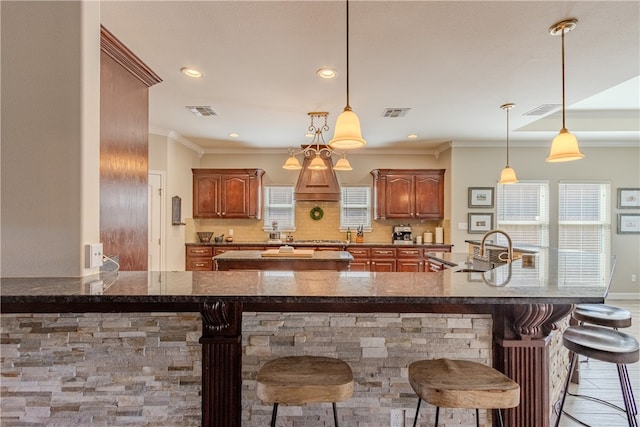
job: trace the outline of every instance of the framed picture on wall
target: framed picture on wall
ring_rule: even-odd
[[[640,214],[618,214],[618,225],[617,230],[618,234],[640,234]]]
[[[468,213],[468,233],[484,233],[491,230],[493,226],[493,213]]]
[[[640,208],[640,188],[618,188],[617,196],[617,208]]]
[[[468,208],[493,208],[494,204],[494,189],[491,187],[468,187]]]

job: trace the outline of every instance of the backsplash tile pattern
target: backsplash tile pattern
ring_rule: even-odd
[[[296,231],[292,233],[295,239],[302,240],[322,239],[327,240],[346,240],[346,233],[339,230],[340,218],[339,202],[296,202]],[[266,242],[268,238],[268,231],[263,231],[263,220],[233,219],[200,219],[186,218],[185,242],[190,243],[198,242],[196,231],[213,231],[215,235],[228,235],[229,228],[234,230],[234,242]],[[434,232],[435,226],[444,226],[445,243],[449,242],[449,221],[419,221],[381,220],[372,222],[372,232],[365,232],[365,243],[391,243],[393,226],[401,224],[410,224],[413,228],[414,237],[422,234],[427,231]],[[311,220],[310,211],[316,206],[322,207],[325,216],[320,220]],[[354,240],[356,233],[352,233]]]

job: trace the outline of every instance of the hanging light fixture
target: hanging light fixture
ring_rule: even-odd
[[[506,167],[502,170],[499,183],[502,184],[508,184],[517,183],[518,181],[515,171],[509,165],[509,113],[510,109],[516,105],[512,103],[503,104],[499,107],[506,111],[507,120],[506,147]]]
[[[326,158],[331,159],[332,155],[339,155],[343,156],[335,164],[332,169],[341,171],[352,170],[352,168],[344,153],[340,154],[325,144],[324,139],[323,132],[330,130],[327,122],[328,112],[308,112],[311,119],[311,123],[308,129],[313,138],[312,142],[300,151],[297,152],[293,149],[289,149],[289,156],[282,167],[289,170],[298,170],[303,168],[296,156],[302,154],[306,158],[312,158],[307,167],[312,170],[326,170],[327,166],[324,160]],[[313,119],[324,119],[323,125],[316,125]]]
[[[365,145],[366,141],[362,137],[359,118],[352,110],[349,104],[349,3],[348,0],[346,2],[346,105],[343,112],[339,115],[337,120],[333,138],[329,142],[329,146],[335,149],[349,149],[358,148]]]
[[[553,139],[551,147],[550,153],[546,160],[548,162],[562,162],[582,159],[585,156],[580,152],[577,139],[574,135],[567,130],[565,124],[565,81],[564,40],[565,33],[572,31],[578,23],[578,19],[569,19],[558,22],[549,28],[550,34],[555,35],[561,34],[562,56],[562,128],[557,136]]]

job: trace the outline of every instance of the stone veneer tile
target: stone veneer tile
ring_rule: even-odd
[[[0,422],[1,426],[24,425],[95,425],[198,426],[201,420],[201,348],[198,340],[201,334],[200,315],[191,313],[107,314],[81,314],[60,314],[2,315],[0,371]],[[416,400],[407,379],[408,365],[414,360],[439,357],[462,358],[490,364],[492,356],[492,323],[489,315],[403,314],[245,313],[243,318],[242,427],[261,427],[269,423],[272,406],[261,403],[255,394],[255,376],[261,365],[275,357],[297,354],[311,354],[338,357],[350,364],[354,372],[355,390],[352,399],[338,404],[342,424],[355,427],[387,427],[391,409],[404,409],[407,426],[412,422]],[[303,407],[283,407],[279,412],[279,426],[332,425],[331,405],[308,405]],[[561,386],[558,372],[564,368],[567,358],[556,333],[552,343],[551,382],[555,395]],[[446,424],[474,426],[474,416],[464,411],[443,411],[442,418]],[[434,409],[427,407],[421,411],[421,423],[433,423]],[[481,411],[482,423],[486,418],[486,411]]]

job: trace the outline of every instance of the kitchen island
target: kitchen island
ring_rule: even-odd
[[[348,251],[326,251],[300,250],[291,248],[291,252],[283,252],[277,249],[269,249],[264,251],[254,250],[246,250],[230,251],[212,257],[219,271],[240,270],[298,271],[321,270],[347,271],[353,257]]]
[[[506,426],[548,427],[555,417],[551,407],[556,393],[550,393],[549,374],[551,364],[556,363],[549,351],[552,333],[558,322],[567,316],[574,303],[603,303],[608,289],[613,262],[604,266],[605,271],[596,278],[573,279],[566,269],[581,271],[577,254],[543,250],[535,255],[535,262],[523,265],[520,260],[484,273],[457,271],[464,267],[474,267],[467,254],[438,254],[441,258],[459,266],[439,273],[384,273],[317,271],[279,272],[262,271],[198,272],[126,272],[74,279],[54,278],[3,278],[0,300],[4,317],[15,313],[86,313],[195,312],[202,316],[202,334],[199,340],[202,346],[202,426],[241,427],[242,399],[242,313],[259,312],[387,313],[485,313],[491,317],[493,324],[492,364],[521,385],[522,399],[519,407],[505,412]],[[30,331],[17,331],[12,339],[19,340],[19,332],[28,340]],[[592,259],[585,257],[591,267]]]

